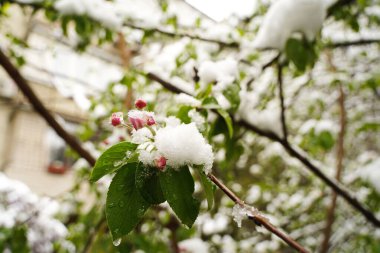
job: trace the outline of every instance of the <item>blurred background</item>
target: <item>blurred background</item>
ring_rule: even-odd
[[[211,113],[205,119],[207,137],[215,153],[214,172],[247,203],[260,209],[271,221],[312,252],[380,252],[380,230],[312,173],[304,161],[290,152],[287,143],[280,141],[284,134],[280,115],[286,110],[287,137],[293,148],[334,181],[338,181],[380,220],[380,4],[379,0],[349,1],[319,1],[257,0],[246,1],[182,0],[95,0],[20,0],[0,2],[0,49],[2,53],[0,73],[0,252],[197,252],[294,252],[291,248],[259,226],[245,220],[241,229],[237,227],[231,214],[234,203],[220,192],[215,192],[215,207],[208,211],[206,201],[202,202],[200,214],[191,230],[181,226],[166,203],[149,211],[134,231],[123,239],[120,245],[113,244],[104,216],[105,198],[112,175],[92,184],[88,180],[93,165],[89,156],[95,159],[111,145],[130,138],[127,131],[109,126],[111,112],[131,110],[136,98],[144,98],[159,117],[174,115],[184,121],[193,119],[187,113],[192,109],[165,86],[166,82],[184,92],[195,94],[207,83],[212,83],[210,92],[220,106],[234,117],[234,134],[230,136],[220,117]],[[236,63],[236,74],[228,84],[217,78],[209,82],[210,77],[224,72],[218,68],[225,59]],[[84,151],[80,152],[59,135],[46,118],[48,113]],[[11,63],[23,77],[31,91],[22,91],[14,75],[6,71],[7,62]],[[34,109],[36,102],[29,99],[32,92],[46,108],[46,113]],[[196,195],[202,196],[200,183],[195,181]],[[264,36],[267,44],[259,46],[258,36]],[[283,8],[271,9],[277,2],[283,2]],[[248,122],[256,127],[254,131],[240,122]],[[278,91],[279,73],[283,90]],[[309,22],[311,28],[300,26]]]

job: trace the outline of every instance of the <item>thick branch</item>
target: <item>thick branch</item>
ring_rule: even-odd
[[[14,65],[10,61],[4,53],[0,49],[0,64],[5,70],[22,92],[28,99],[34,108],[45,120],[55,131],[69,146],[88,162],[91,166],[95,165],[95,158],[87,151],[82,147],[75,137],[68,133],[56,120],[50,113],[42,103],[35,93],[30,87],[27,82],[21,75]]]
[[[260,135],[268,138],[281,144],[286,151],[293,157],[297,159],[316,176],[322,180],[326,184],[330,187],[339,195],[345,199],[349,204],[360,212],[370,222],[376,227],[380,227],[380,221],[371,211],[367,209],[354,197],[347,191],[337,182],[326,175],[305,156],[299,151],[295,149],[292,145],[285,141],[274,133],[269,131],[263,130],[257,127],[243,119],[236,123]],[[149,73],[147,78],[155,77],[150,79],[156,81],[164,87],[170,91],[177,93],[185,92],[166,81],[164,81],[155,74]],[[164,82],[159,82],[162,80]]]

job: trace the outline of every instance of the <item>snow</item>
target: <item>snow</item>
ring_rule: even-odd
[[[326,15],[328,5],[323,0],[277,0],[270,8],[266,15],[258,33],[254,41],[254,47],[261,49],[265,49],[269,48],[283,50],[288,39],[296,32],[300,32],[304,34],[309,41],[313,40],[321,27]]]
[[[119,14],[118,10],[117,5],[111,3],[107,1],[101,0],[59,0],[54,3],[54,7],[62,14],[67,15],[87,15],[91,18],[101,23],[105,26],[111,29],[117,29],[121,28],[123,21],[123,17]]]
[[[141,144],[146,142],[153,138],[153,135],[151,131],[147,128],[140,128],[142,129],[134,130],[132,132],[132,142],[137,144]]]
[[[200,107],[202,102],[192,96],[188,95],[184,93],[181,93],[175,96],[175,102],[179,104],[182,104],[191,106],[196,107]]]
[[[380,194],[380,158],[377,158],[377,159],[367,165],[363,168],[361,169],[360,173],[362,178],[367,181],[374,187],[376,191]]]
[[[205,165],[204,169],[206,174],[210,172],[212,167],[214,157],[211,145],[208,144],[197,128],[195,123],[188,124],[183,124],[176,126],[167,126],[158,130],[155,137],[155,144],[158,153],[165,157],[167,160],[167,165],[174,168],[178,168],[184,165]]]
[[[191,121],[195,123],[197,127],[200,131],[204,131],[205,129],[205,125],[206,121],[204,117],[197,111],[195,109],[188,111],[188,116],[190,117]]]
[[[232,83],[234,81],[238,74],[238,69],[237,62],[234,60],[229,58],[227,59],[215,62],[211,61],[205,61],[201,63],[198,74],[200,78],[201,81],[205,84],[216,82],[228,83]]]
[[[179,247],[181,252],[188,253],[208,253],[209,251],[209,244],[203,241],[199,238],[189,238],[191,239],[184,240],[179,242]]]
[[[247,216],[248,212],[246,207],[239,204],[235,204],[232,211],[233,220],[236,222],[238,227],[240,228],[242,224],[242,220],[246,218],[247,218]]]
[[[60,209],[60,207],[57,202],[45,197],[41,198],[32,192],[30,190],[26,185],[18,181],[10,179],[5,175],[0,172],[0,199],[2,200],[0,203],[0,227],[12,228],[16,224],[25,223],[28,229],[27,234],[28,244],[32,251],[33,252],[49,253],[53,251],[53,243],[64,240],[68,232],[66,227],[61,222],[54,218]]]
[[[210,215],[209,214],[205,214],[202,218],[204,218],[201,220],[203,220],[201,224],[202,230],[205,235],[210,235],[218,233],[220,233],[227,230],[229,223],[229,217],[226,215],[221,213],[217,213],[214,217],[210,217]]]
[[[338,131],[338,128],[336,124],[332,121],[327,119],[323,119],[319,120],[318,121],[314,119],[311,119],[307,121],[300,127],[299,133],[304,134],[310,132],[313,128],[316,134],[319,134],[326,131],[328,132],[335,133]]]

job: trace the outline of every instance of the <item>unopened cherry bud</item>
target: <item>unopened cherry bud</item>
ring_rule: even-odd
[[[115,127],[120,125],[124,122],[123,118],[123,114],[120,112],[116,112],[118,113],[113,113],[111,117],[110,123],[114,126],[115,126]]]
[[[155,160],[155,164],[158,169],[160,170],[164,170],[164,169],[166,165],[166,158],[162,156],[160,157],[159,158]]]
[[[149,117],[147,121],[147,125],[150,126],[154,125],[156,123],[153,117]]]
[[[135,102],[135,107],[139,109],[142,109],[146,107],[147,106],[147,102],[145,100],[141,99],[137,99]]]

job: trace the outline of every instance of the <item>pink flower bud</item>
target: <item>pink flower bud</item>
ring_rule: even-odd
[[[137,99],[135,102],[135,107],[139,109],[142,109],[146,107],[147,106],[147,102],[145,100],[141,99]]]
[[[145,125],[145,120],[141,118],[135,118],[129,117],[129,120],[130,122],[133,126],[135,130],[137,130],[143,128]]]
[[[159,158],[155,160],[155,164],[158,169],[162,171],[163,170],[165,169],[166,163],[166,158],[162,156],[160,157]]]
[[[128,118],[130,122],[133,126],[135,130],[141,129],[142,128],[148,125],[152,125],[156,123],[155,122],[153,116],[154,114],[150,112],[137,110],[132,110],[128,112]]]
[[[153,117],[149,117],[147,121],[147,125],[150,126],[154,125],[156,123]]]
[[[115,112],[117,113],[113,113],[111,117],[110,122],[114,127],[115,125],[115,127],[120,125],[124,122],[123,117],[123,113],[119,112]]]

